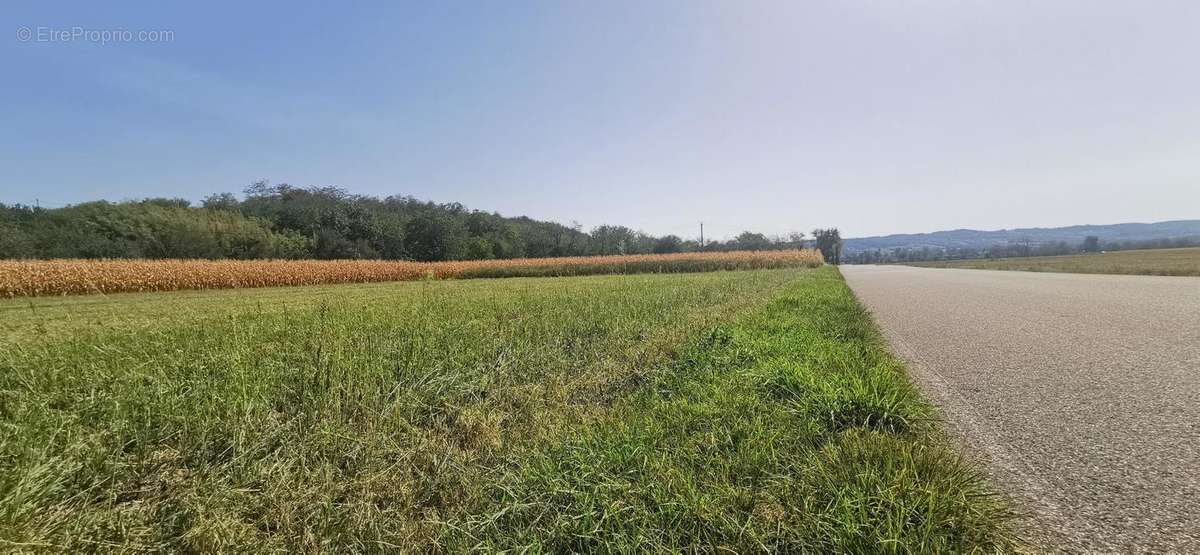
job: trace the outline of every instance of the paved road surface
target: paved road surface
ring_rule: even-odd
[[[1064,274],[875,266],[841,266],[843,273],[860,300],[872,311],[899,355],[909,360],[912,376],[929,398],[943,410],[950,429],[984,465],[996,485],[1015,498],[1019,509],[1029,514],[1030,535],[1043,547],[1073,551],[1162,551],[1200,553],[1200,278]]]

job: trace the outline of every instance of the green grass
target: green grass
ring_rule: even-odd
[[[1102,253],[1059,256],[1031,257],[918,262],[910,265],[931,267],[1081,273],[1163,275],[1174,276],[1200,276],[1200,248],[1175,248],[1119,251]]]
[[[0,548],[73,550],[444,550],[625,551],[729,548],[734,550],[849,551],[1012,550],[1007,511],[970,468],[940,442],[931,415],[834,268],[689,274],[409,283],[0,301]]]

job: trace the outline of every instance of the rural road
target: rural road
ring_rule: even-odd
[[[981,462],[996,486],[1014,499],[1037,548],[1078,552],[1200,552],[1200,278],[1064,274],[878,266],[840,266],[849,285],[874,316],[897,353],[909,362],[911,375],[928,398],[942,409],[949,431],[962,442],[967,454]]]

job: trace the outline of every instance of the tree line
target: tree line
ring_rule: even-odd
[[[1017,257],[1055,256],[1123,250],[1178,248],[1200,246],[1200,237],[1184,237],[1143,240],[1105,241],[1096,236],[1086,236],[1080,244],[1061,241],[1035,243],[1031,242],[1018,242],[998,244],[982,248],[966,247],[956,247],[946,248],[925,246],[904,248],[863,250],[845,254],[842,261],[851,264],[872,264],[946,260],[1008,258]]]
[[[184,199],[155,198],[122,202],[97,201],[50,209],[20,205],[0,205],[0,258],[190,258],[213,259],[303,258],[325,259],[466,260],[708,251],[796,249],[806,246],[805,233],[794,232],[780,237],[746,231],[728,241],[699,241],[674,235],[654,236],[619,225],[602,225],[585,232],[581,227],[469,209],[460,204],[422,201],[409,196],[371,197],[331,187],[297,187],[257,182],[245,190],[242,199],[230,193],[210,195],[197,206]],[[823,251],[833,245],[826,236]]]

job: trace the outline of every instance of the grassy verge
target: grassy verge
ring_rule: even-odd
[[[697,545],[736,551],[835,552],[879,552],[1006,551],[1016,546],[1006,528],[1010,513],[985,488],[979,477],[937,439],[929,409],[909,383],[900,364],[886,350],[871,321],[833,269],[825,269],[792,283],[766,306],[711,331],[604,418],[568,438],[513,460],[483,505],[474,507],[471,517],[448,528],[445,538],[453,548],[499,549],[517,547],[551,551],[670,551]]]
[[[256,304],[243,291],[119,296],[108,301],[136,307],[137,320],[71,319],[71,304],[0,303],[11,326],[0,351],[0,543],[9,548],[214,550],[430,549],[667,550],[700,545],[738,549],[925,551],[1010,548],[1005,511],[958,458],[934,439],[928,412],[833,268],[693,274],[421,283],[288,289],[299,301],[268,297]]]
[[[1059,256],[917,262],[910,265],[928,267],[983,269],[1079,273],[1200,276],[1200,248],[1177,248],[1119,251],[1103,253]]]

